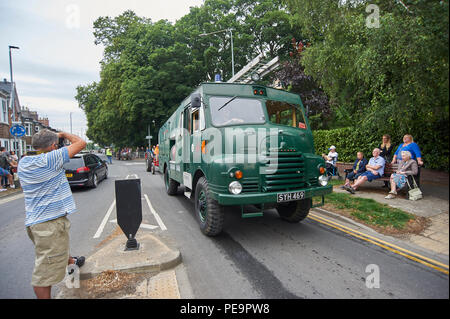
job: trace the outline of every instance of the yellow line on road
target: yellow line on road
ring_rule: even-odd
[[[448,275],[449,273],[448,268],[449,266],[441,263],[432,259],[425,257],[402,248],[373,237],[357,231],[314,214],[309,214],[308,218],[312,219],[320,223],[325,224],[331,227],[339,230],[353,236],[374,244],[378,246],[398,254],[432,268],[442,272]],[[440,265],[448,269],[445,269],[435,265]],[[414,255],[422,259],[417,258],[411,255]]]

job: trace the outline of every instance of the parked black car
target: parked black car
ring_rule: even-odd
[[[108,169],[107,165],[105,161],[100,159],[97,155],[91,154],[79,154],[69,160],[71,161],[63,165],[65,170],[66,176],[70,186],[89,186],[95,188],[101,180],[106,179],[108,175]]]

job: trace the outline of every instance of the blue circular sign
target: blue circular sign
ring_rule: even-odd
[[[11,135],[15,136],[16,137],[21,137],[25,135],[26,134],[26,130],[24,126],[16,124],[11,127],[10,130]]]

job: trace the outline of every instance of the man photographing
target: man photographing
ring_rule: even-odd
[[[67,265],[75,263],[79,266],[84,265],[84,257],[69,257],[69,233],[70,223],[66,216],[77,211],[69,184],[65,175],[63,164],[69,162],[69,159],[85,148],[86,142],[77,136],[64,132],[57,133],[44,129],[32,136],[32,147],[39,152],[36,156],[27,156],[20,160],[18,167],[18,174],[24,195],[26,215],[25,224],[28,235],[35,246],[35,265],[31,283],[38,299],[51,298],[51,287],[64,279]],[[71,145],[59,148],[58,143],[60,138],[69,140]]]

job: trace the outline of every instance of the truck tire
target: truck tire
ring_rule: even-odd
[[[283,204],[278,204],[277,211],[281,219],[291,223],[297,223],[301,221],[306,218],[312,206],[312,202],[311,198],[307,198],[302,200],[290,202]]]
[[[172,196],[177,194],[178,187],[178,183],[174,180],[170,178],[169,174],[169,170],[166,168],[164,175],[164,178],[166,190],[167,194]]]
[[[200,177],[196,186],[195,191],[195,211],[197,218],[199,222],[202,233],[208,236],[215,236],[221,233],[223,228],[224,218],[224,210],[222,206],[216,201],[210,197],[208,183],[205,177]]]

